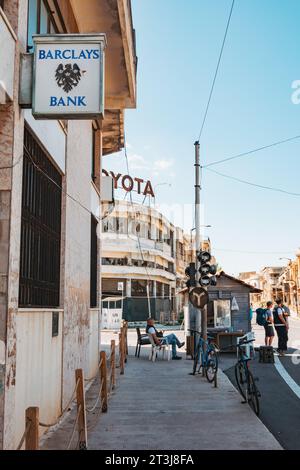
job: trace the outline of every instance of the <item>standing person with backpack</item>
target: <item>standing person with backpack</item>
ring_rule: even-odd
[[[278,299],[275,304],[277,304],[273,310],[274,324],[278,337],[278,352],[280,356],[284,356],[287,349],[288,333],[289,325],[285,313],[283,306],[282,300]]]
[[[269,301],[268,303],[267,301],[267,308],[258,308],[256,311],[256,323],[259,325],[264,327],[265,331],[265,345],[267,346],[271,346],[275,335],[273,324],[274,320],[273,319],[272,306],[273,308],[273,302]]]
[[[265,332],[265,345],[268,346],[272,346],[273,340],[274,340],[275,332],[273,326],[274,320],[272,310],[273,306],[273,302],[269,301],[268,303],[267,301],[267,308],[265,312],[266,319],[266,323],[264,324]]]

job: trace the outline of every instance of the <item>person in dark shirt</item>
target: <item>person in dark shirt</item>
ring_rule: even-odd
[[[273,313],[275,330],[276,330],[278,338],[278,351],[279,355],[283,356],[287,350],[288,333],[289,325],[286,313],[284,309],[282,300],[278,299],[276,302],[277,304],[274,309]]]

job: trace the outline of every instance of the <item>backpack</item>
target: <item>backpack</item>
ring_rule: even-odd
[[[267,323],[267,317],[266,313],[267,309],[262,308],[258,308],[256,311],[256,323],[261,326],[265,326]]]

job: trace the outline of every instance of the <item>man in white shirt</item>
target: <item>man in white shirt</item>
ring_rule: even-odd
[[[275,334],[273,326],[273,322],[274,322],[272,310],[273,306],[273,302],[269,301],[268,303],[267,301],[266,318],[266,324],[264,325],[265,331],[265,345],[268,346],[272,346],[272,344]]]
[[[180,342],[176,335],[174,334],[170,334],[166,336],[162,336],[162,335],[155,327],[155,321],[152,317],[147,320],[146,334],[151,334],[156,345],[162,345],[167,343],[172,345],[172,359],[174,360],[178,360],[183,359],[179,356],[177,356],[177,351],[176,347],[180,348],[184,346],[185,342]]]

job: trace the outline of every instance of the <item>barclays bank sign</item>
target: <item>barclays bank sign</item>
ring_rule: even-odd
[[[104,115],[104,51],[106,44],[106,34],[93,34],[89,35],[73,34],[66,35],[34,35],[33,99],[32,104],[32,111],[35,119],[95,119]]]

